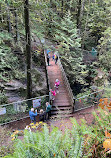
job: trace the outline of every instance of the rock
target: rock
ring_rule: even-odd
[[[41,72],[43,79],[40,80],[42,81],[38,83],[40,84],[36,84],[32,83],[34,84],[33,86],[33,90],[34,96],[37,92],[38,93],[42,95],[46,95],[47,91],[47,84],[45,74],[44,72]]]
[[[5,90],[9,91],[13,91],[21,89],[19,88],[26,89],[26,85],[24,85],[19,81],[15,80],[11,80],[11,81],[5,84]]]
[[[10,103],[14,102],[21,101],[21,97],[17,96],[14,96],[14,97],[10,95],[9,99],[8,97],[8,102]],[[15,95],[16,95],[16,94],[15,93]]]
[[[92,91],[97,91],[98,89],[98,87],[93,85],[93,86],[90,87]]]
[[[26,89],[26,85],[23,85],[20,81],[16,80],[12,80],[9,82],[4,84],[5,88],[3,89],[6,90],[6,96],[8,97],[8,101],[9,103],[19,101],[17,100],[21,100],[24,98],[20,96],[19,97],[19,93],[21,93],[21,91],[25,91]]]

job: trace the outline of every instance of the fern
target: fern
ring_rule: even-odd
[[[20,157],[23,158],[41,157],[42,158],[50,158],[55,156],[56,157],[63,157],[63,158],[67,157],[67,156],[72,158],[75,154],[77,158],[80,158],[82,154],[82,139],[79,132],[76,131],[75,130],[72,132],[67,129],[64,135],[62,133],[59,129],[52,127],[52,130],[50,134],[47,126],[44,126],[44,128],[42,132],[37,131],[36,133],[25,131],[24,140],[25,141],[17,140],[17,142],[15,144],[15,151],[13,155],[12,154],[12,158]],[[72,133],[75,131],[75,134],[75,135]]]

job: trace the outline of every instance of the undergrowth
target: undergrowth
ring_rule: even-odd
[[[3,158],[53,158],[51,157],[60,158],[103,158],[110,157],[109,149],[105,150],[103,147],[103,141],[107,139],[105,135],[106,130],[110,132],[111,130],[110,124],[111,120],[111,113],[106,110],[104,111],[100,109],[98,109],[97,113],[93,112],[94,119],[93,124],[89,126],[85,121],[86,120],[81,120],[81,125],[79,125],[75,119],[71,118],[72,125],[72,129],[71,130],[67,129],[66,128],[64,134],[56,127],[51,127],[52,129],[50,132],[48,126],[45,125],[42,131],[30,132],[26,130],[24,132],[24,139],[23,141],[19,140],[20,139],[15,140],[14,147],[14,153],[6,156]]]

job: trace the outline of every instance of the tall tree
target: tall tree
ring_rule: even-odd
[[[80,26],[80,20],[81,8],[81,0],[79,0],[78,5],[77,20],[77,27],[79,30]]]
[[[105,13],[107,13],[107,17],[104,19],[102,19],[107,21],[108,22],[104,23],[105,27],[105,29],[102,33],[102,37],[100,38],[98,47],[99,53],[99,61],[101,65],[102,68],[106,70],[111,72],[111,17],[110,19],[111,15],[111,0],[105,0],[104,3],[105,3],[104,8],[105,6]]]
[[[25,25],[26,39],[26,56],[27,70],[27,98],[31,98],[32,94],[32,86],[31,71],[31,42],[30,31],[29,16],[29,1],[27,0],[25,0],[24,5],[24,11],[25,21]]]
[[[63,19],[63,13],[64,1],[62,0],[61,3],[61,16]]]
[[[15,9],[14,13],[15,17],[15,24],[16,36],[16,42],[17,42],[19,38],[18,27],[18,20],[17,11]]]
[[[72,17],[70,13],[70,11],[69,10],[59,25],[58,29],[56,31],[55,37],[56,39],[59,43],[61,47],[60,46],[59,52],[61,56],[62,63],[66,71],[67,75],[70,80],[71,85],[72,85],[77,82],[78,82],[84,85],[85,81],[84,79],[87,73],[85,70],[85,68],[86,68],[84,64],[82,64],[82,55],[80,47],[81,47],[81,39],[78,34],[78,32],[76,24],[72,21]]]
[[[7,20],[8,28],[8,32],[11,33],[11,26],[10,15],[9,4],[7,0],[6,0],[7,8]]]

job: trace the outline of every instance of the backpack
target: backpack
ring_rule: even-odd
[[[55,60],[57,57],[57,55],[55,55]]]

